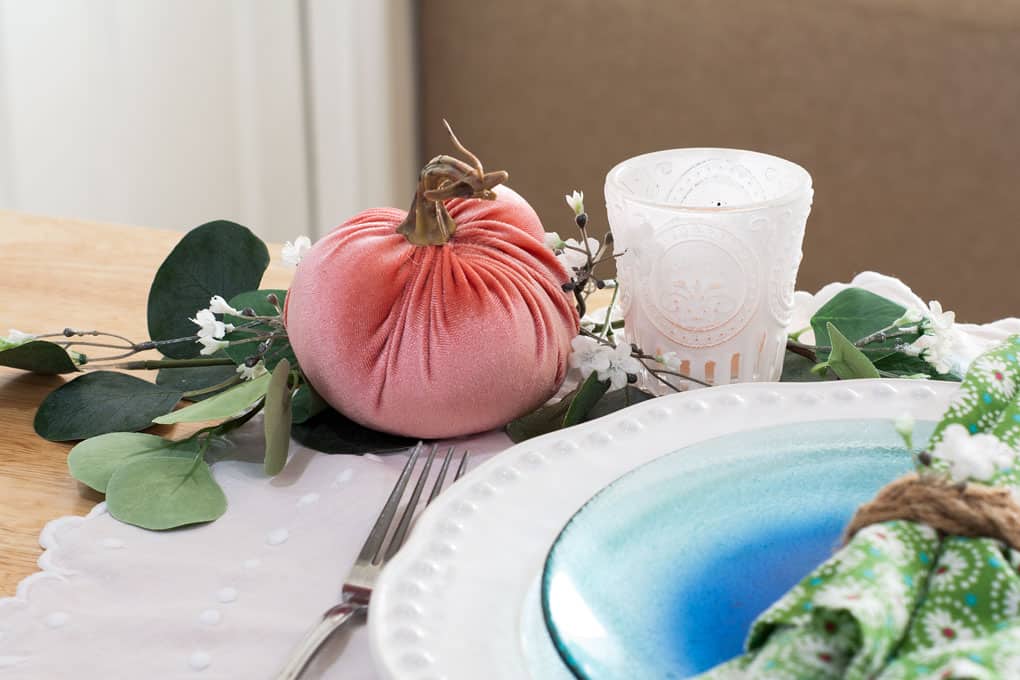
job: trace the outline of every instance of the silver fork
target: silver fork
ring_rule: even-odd
[[[420,442],[413,450],[343,585],[341,602],[325,612],[321,620],[306,636],[295,650],[276,680],[294,680],[301,675],[315,654],[329,637],[357,614],[367,609],[374,585],[383,566],[401,547],[409,529],[436,455],[437,446],[432,446],[405,508],[385,550],[384,543],[423,447]],[[450,447],[446,452],[426,502],[426,506],[433,501],[440,492],[454,455],[454,448]],[[464,450],[454,476],[454,482],[465,473],[468,452]]]

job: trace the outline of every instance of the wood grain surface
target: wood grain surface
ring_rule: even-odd
[[[12,328],[31,333],[56,332],[68,327],[116,332],[137,341],[146,339],[146,299],[150,283],[159,265],[183,234],[146,228],[23,215],[0,211],[0,336]],[[36,561],[41,551],[37,539],[47,521],[65,515],[85,515],[102,496],[75,481],[67,473],[66,455],[71,445],[45,441],[34,432],[32,424],[36,408],[47,393],[67,380],[63,377],[42,377],[0,367],[0,597],[14,594],[18,581],[37,570]],[[273,261],[263,281],[264,287],[288,288],[292,273],[279,262],[279,246],[269,244]],[[137,376],[154,380],[155,371],[133,371]],[[183,431],[164,428],[156,432],[177,434]],[[138,357],[156,356],[151,352]]]

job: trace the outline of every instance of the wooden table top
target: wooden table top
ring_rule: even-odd
[[[0,211],[0,289],[3,293],[0,318],[0,336],[11,327],[29,333],[57,332],[68,326],[115,332],[139,341],[146,338],[146,301],[149,285],[160,263],[181,237],[183,233],[144,228],[32,216]],[[40,531],[49,520],[66,515],[85,515],[102,496],[69,477],[65,458],[72,445],[48,442],[33,431],[33,416],[42,398],[67,378],[36,376],[0,366],[0,597],[13,595],[20,580],[38,569],[36,561],[41,552],[38,542]],[[293,272],[279,262],[279,246],[269,245],[273,260],[263,282],[264,287],[287,288]],[[156,371],[134,371],[137,376],[154,380]],[[176,434],[169,427],[154,432]]]

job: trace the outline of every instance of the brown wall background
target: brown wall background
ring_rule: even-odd
[[[575,188],[584,190],[595,230],[605,231],[603,176],[616,162],[637,154],[663,148],[713,146],[756,149],[794,160],[812,172],[816,191],[797,288],[811,290],[869,269],[898,276],[926,299],[939,299],[964,322],[1020,315],[1020,282],[1017,275],[1020,198],[1020,4],[1012,0],[524,0],[506,2],[423,0],[418,8],[423,158],[451,151],[440,119],[448,117],[461,139],[492,169],[508,169],[512,186],[532,202],[547,228],[566,236],[573,226],[562,195]]]

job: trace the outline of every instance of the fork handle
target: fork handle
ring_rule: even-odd
[[[344,602],[333,607],[324,613],[320,622],[311,630],[307,634],[300,644],[294,651],[285,666],[277,676],[277,680],[296,680],[303,672],[314,655],[331,635],[342,627],[357,613],[367,607],[362,604]]]

